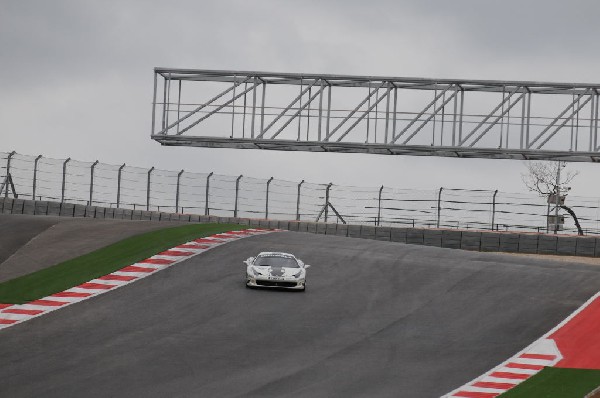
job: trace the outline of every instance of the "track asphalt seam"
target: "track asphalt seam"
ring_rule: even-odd
[[[132,283],[211,249],[224,244],[247,237],[281,231],[274,229],[246,229],[221,233],[198,239],[182,244],[108,274],[43,298],[23,304],[0,304],[0,330],[16,325],[51,312],[105,293]]]

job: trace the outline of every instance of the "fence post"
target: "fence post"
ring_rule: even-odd
[[[554,234],[557,234],[559,229],[559,224],[558,220],[560,205],[560,190],[561,168],[565,166],[566,164],[565,162],[561,163],[560,159],[558,162],[558,168],[556,177],[555,190],[555,194],[556,198],[555,203],[555,217],[554,230]]]
[[[296,221],[300,221],[300,202],[301,186],[304,184],[305,180],[303,180],[298,184],[297,189],[297,206],[296,217]]]
[[[149,211],[150,205],[150,200],[151,180],[151,174],[154,169],[154,166],[148,170],[147,177],[147,197],[146,210]]]
[[[91,165],[90,176],[90,185],[89,202],[89,206],[92,206],[93,204],[93,197],[94,177],[94,172],[95,166],[100,162],[97,160]]]
[[[42,155],[38,155],[34,161],[33,181],[32,186],[32,200],[35,200],[36,193],[37,179],[37,173],[38,163],[39,161],[42,157]]]
[[[546,221],[546,234],[550,233],[549,232],[549,224],[548,220],[550,213],[550,204],[549,200],[547,200],[547,204]]]
[[[379,226],[380,224],[381,208],[382,192],[384,188],[384,186],[382,185],[379,190],[378,203],[378,210],[377,221],[376,225]],[[387,120],[386,123],[387,125]]]
[[[176,213],[179,213],[179,209],[180,191],[180,180],[181,176],[184,172],[183,168],[178,174],[177,176],[176,195]]]
[[[67,164],[71,159],[72,158],[68,158],[64,161],[63,166],[62,182],[61,195],[61,203],[65,202],[64,201],[66,184],[66,174]]]
[[[495,220],[496,202],[496,198],[498,191],[499,190],[495,190],[493,195],[492,212],[492,219],[491,223],[492,231],[494,231]]]
[[[120,207],[120,203],[121,183],[122,169],[127,165],[124,163],[119,167],[118,172],[117,191],[116,208],[118,208]]]
[[[441,198],[443,187],[440,187],[438,194],[437,207],[437,228],[440,228],[441,210]]]
[[[237,218],[238,214],[238,203],[239,185],[240,180],[243,176],[244,175],[239,175],[236,180],[235,197],[234,217],[235,218]]]
[[[209,214],[209,194],[210,178],[212,177],[213,173],[214,172],[210,172],[207,177],[206,185],[205,202],[205,215],[208,216]]]
[[[8,177],[10,174],[10,165],[12,157],[16,154],[16,151],[11,151],[13,152],[10,152],[7,158],[6,175],[7,180],[6,178],[7,183],[6,186],[5,197],[8,197],[8,192],[9,188],[8,183]],[[0,189],[0,191],[0,196],[2,193]]]
[[[329,199],[329,194],[332,183],[329,183],[326,189],[325,206],[324,218],[324,222],[326,222],[328,221],[328,217]]]
[[[273,177],[271,177],[267,182],[266,192],[266,196],[265,213],[265,218],[268,219],[269,200],[269,186],[273,179]]]

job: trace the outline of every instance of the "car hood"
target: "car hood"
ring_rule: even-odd
[[[274,267],[269,266],[263,267],[265,266],[255,266],[254,268],[258,270],[263,274],[276,277],[288,277],[296,275],[302,269],[300,268]]]

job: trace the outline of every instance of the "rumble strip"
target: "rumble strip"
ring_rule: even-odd
[[[0,329],[7,328],[53,311],[99,295],[134,282],[154,273],[172,266],[189,258],[226,243],[243,238],[258,235],[279,231],[280,230],[254,229],[245,229],[247,230],[231,231],[193,240],[157,254],[149,258],[125,267],[114,272],[71,288],[34,301],[23,304],[0,304]]]
[[[443,396],[443,398],[457,397],[470,398],[495,398],[536,374],[545,367],[557,367],[587,369],[600,369],[600,344],[597,344],[597,337],[600,332],[600,293],[597,293],[573,313],[545,335],[517,354],[500,365],[461,387]]]

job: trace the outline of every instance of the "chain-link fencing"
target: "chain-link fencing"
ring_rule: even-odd
[[[488,230],[548,232],[547,215],[553,214],[553,206],[546,203],[546,198],[527,193],[511,193],[494,190],[473,190],[449,188],[426,190],[386,187],[365,187],[257,178],[242,175],[233,176],[193,172],[185,170],[174,171],[90,162],[0,152],[0,194],[28,199],[56,201],[97,206],[231,217],[331,222],[388,226],[471,229]],[[585,234],[600,234],[600,198],[591,198],[568,196],[568,204],[576,214]],[[576,233],[575,225],[564,211],[565,217],[564,233]]]

